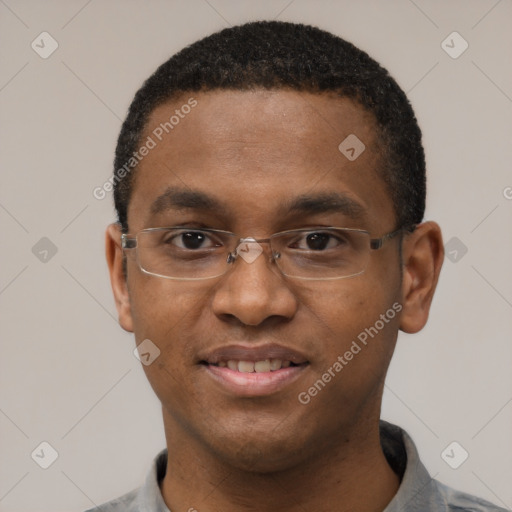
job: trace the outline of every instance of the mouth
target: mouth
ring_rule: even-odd
[[[213,351],[200,360],[199,364],[204,367],[206,372],[224,391],[231,395],[246,397],[252,397],[270,395],[279,392],[299,378],[309,364],[308,360],[296,351],[277,345],[265,345],[254,347],[243,345],[231,345]]]
[[[225,361],[222,360],[217,363],[208,363],[204,361],[201,363],[222,368],[228,368],[233,371],[244,373],[259,373],[274,372],[284,368],[300,366],[289,360],[283,360],[274,358],[272,359],[266,359],[257,361],[241,360],[232,359]]]

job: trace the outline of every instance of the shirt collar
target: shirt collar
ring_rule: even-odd
[[[163,499],[160,488],[160,483],[165,475],[167,464],[167,449],[163,449],[155,458],[151,469],[142,488],[140,490],[138,497],[138,507],[141,512],[171,512],[166,505]]]
[[[397,492],[383,512],[427,512],[440,510],[439,506],[444,502],[438,487],[437,481],[432,478],[421,461],[415,445],[410,436],[401,428],[381,420],[380,425],[382,446],[389,463],[401,478],[401,483]],[[396,464],[390,458],[390,454],[396,458],[404,470],[402,475],[396,468]],[[395,446],[390,451],[390,440]]]

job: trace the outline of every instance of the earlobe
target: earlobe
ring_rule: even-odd
[[[441,230],[437,223],[429,221],[418,225],[413,233],[407,235],[403,242],[403,265],[402,298],[403,309],[401,317],[400,328],[403,332],[412,333],[420,331],[425,325],[427,321],[431,304],[438,280],[444,257],[444,251]]]
[[[123,267],[123,253],[120,242],[121,236],[121,229],[119,224],[112,224],[107,227],[105,238],[106,257],[109,270],[112,289],[118,313],[119,321],[122,328],[129,332],[133,332],[133,323],[127,281]]]

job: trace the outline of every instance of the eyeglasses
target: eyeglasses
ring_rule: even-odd
[[[327,227],[288,230],[274,234],[264,239],[242,238],[231,232],[213,229],[199,229],[178,226],[170,228],[147,228],[134,235],[122,234],[121,241],[123,251],[130,253],[135,250],[136,260],[141,270],[147,274],[167,279],[182,280],[203,280],[221,276],[227,272],[240,257],[251,265],[266,250],[259,244],[268,244],[270,248],[269,263],[275,264],[282,274],[288,277],[306,280],[329,280],[353,277],[364,272],[370,259],[371,251],[380,249],[386,241],[391,239],[406,229],[402,227],[379,238],[371,238],[369,232],[358,229]],[[408,230],[413,231],[416,226],[410,226]]]

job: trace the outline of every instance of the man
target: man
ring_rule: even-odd
[[[420,131],[410,104],[394,80],[370,57],[347,42],[316,28],[280,22],[260,22],[227,29],[191,45],[162,65],[137,92],[119,136],[113,180],[118,222],[107,229],[107,258],[121,327],[134,333],[145,372],[162,405],[167,446],[142,487],[98,509],[116,511],[380,511],[501,510],[492,504],[449,488],[431,478],[419,460],[414,444],[404,431],[379,420],[384,381],[399,331],[415,333],[425,326],[444,256],[440,226],[423,220],[425,204],[425,164]]]

